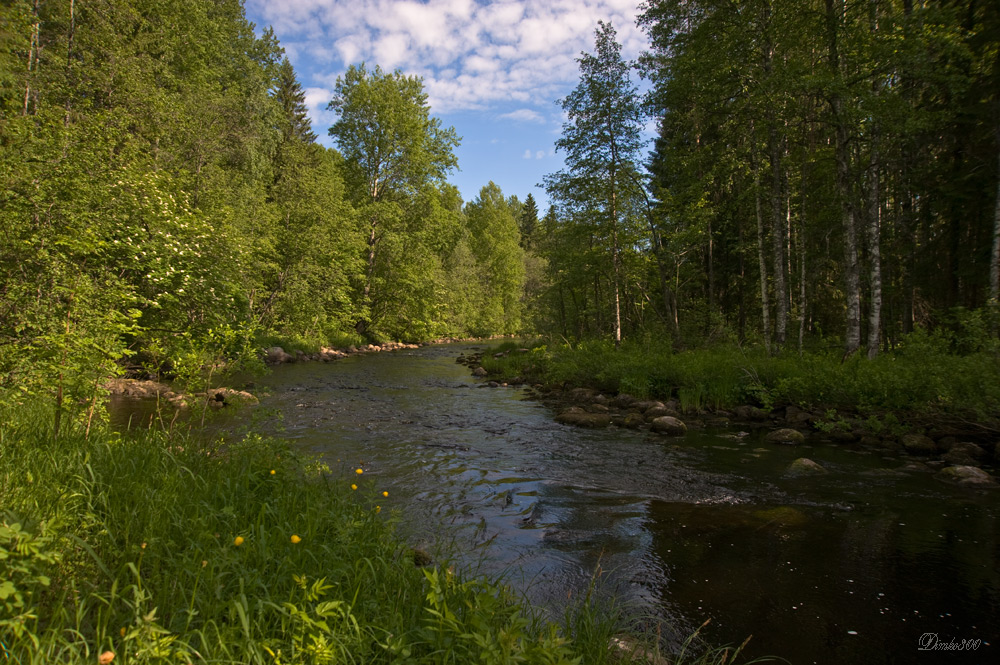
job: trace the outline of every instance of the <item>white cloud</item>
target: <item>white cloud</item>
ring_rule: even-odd
[[[548,106],[568,92],[579,78],[576,61],[581,51],[593,50],[594,31],[599,20],[613,21],[625,58],[634,59],[646,44],[645,36],[635,25],[637,0],[498,0],[484,3],[466,0],[247,0],[248,13],[273,26],[281,42],[295,44],[293,61],[299,71],[311,70],[312,80],[330,85],[349,65],[364,61],[391,70],[398,67],[408,74],[423,76],[431,105],[436,113],[489,108],[497,103],[514,101],[526,106]]]
[[[513,120],[519,122],[525,122],[544,123],[545,121],[544,117],[538,112],[531,109],[521,108],[512,112],[501,114],[499,118]]]
[[[540,151],[536,151],[535,158],[538,159],[543,159],[547,153],[543,150],[538,150]]]
[[[526,149],[524,154],[523,155],[523,159],[530,160],[532,157],[532,152],[530,149]]]

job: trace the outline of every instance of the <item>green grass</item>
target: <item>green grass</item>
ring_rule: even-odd
[[[513,352],[497,360],[492,354],[517,348],[518,343],[505,344],[484,354],[483,365],[492,374],[510,377],[517,375],[542,383],[591,387],[610,393],[628,393],[641,398],[678,399],[682,408],[692,410],[707,408],[722,409],[748,403],[768,407],[791,404],[809,408],[848,410],[867,415],[888,412],[945,416],[995,425],[1000,421],[1000,357],[992,351],[955,354],[931,335],[914,334],[895,352],[869,360],[858,354],[844,361],[839,352],[771,355],[758,348],[747,349],[731,346],[675,352],[666,344],[625,343],[617,350],[609,342],[589,341],[573,345],[547,346],[536,340],[527,354]]]
[[[303,459],[281,441],[254,436],[207,445],[192,438],[152,431],[126,434],[94,430],[87,439],[79,428],[53,441],[48,410],[23,407],[0,415],[0,640],[5,663],[93,663],[104,653],[115,653],[114,663],[591,663],[630,662],[607,647],[622,622],[621,616],[589,603],[569,612],[562,627],[544,622],[500,584],[454,572],[444,566],[417,568],[413,551],[395,537],[383,487],[352,468],[334,471]],[[702,662],[717,662],[709,651]]]

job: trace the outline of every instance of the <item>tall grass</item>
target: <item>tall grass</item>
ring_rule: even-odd
[[[5,663],[93,663],[103,654],[115,654],[114,663],[359,663],[574,662],[576,650],[555,627],[541,626],[501,588],[482,579],[467,579],[444,568],[417,568],[412,553],[394,537],[381,487],[350,469],[337,472],[304,461],[281,442],[256,436],[209,446],[162,433],[69,435],[52,441],[45,414],[38,412],[0,422],[0,581],[0,635]]]
[[[512,352],[504,358],[493,358],[493,353],[513,350],[516,344],[506,344],[484,355],[483,366],[492,373],[508,376],[519,375],[538,382],[591,387],[611,393],[628,393],[641,398],[678,399],[683,409],[722,408],[751,403],[768,408],[789,403],[805,407],[844,409],[867,413],[883,411],[946,415],[997,424],[1000,419],[1000,355],[988,349],[957,355],[941,339],[925,334],[913,334],[897,351],[869,360],[858,354],[844,361],[839,352],[770,355],[758,348],[723,347],[674,352],[669,343],[627,343],[616,349],[608,342],[590,341],[572,345],[547,345],[534,341],[528,354]]]

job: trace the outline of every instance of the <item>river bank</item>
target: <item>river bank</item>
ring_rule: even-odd
[[[499,583],[453,569],[408,546],[395,534],[389,487],[359,460],[335,469],[300,454],[283,441],[255,434],[206,440],[177,433],[150,429],[129,433],[65,428],[53,446],[49,412],[25,407],[0,419],[0,503],[5,509],[0,521],[0,627],[4,657],[19,663],[88,663],[233,662],[318,664],[332,662],[381,663],[516,662],[573,665],[582,656],[588,663],[621,662],[607,647],[620,626],[583,604],[568,613],[562,626],[543,621]]]
[[[996,410],[996,387],[988,384],[993,378],[1000,384],[1000,372],[993,361],[962,376],[959,359],[949,359],[957,366],[948,374],[952,383],[940,379],[932,391],[953,393],[920,403],[919,399],[893,403],[891,397],[876,403],[860,391],[856,393],[831,385],[848,372],[871,393],[887,395],[892,389],[879,367],[841,367],[825,362],[818,373],[816,358],[801,360],[803,368],[794,367],[795,360],[780,360],[782,367],[769,358],[706,352],[692,364],[705,374],[697,376],[682,365],[691,360],[680,355],[648,353],[637,359],[635,349],[609,354],[604,350],[549,349],[538,344],[533,347],[509,343],[456,359],[483,380],[528,386],[529,395],[556,411],[556,421],[589,428],[614,426],[657,431],[669,435],[681,435],[688,429],[729,427],[765,431],[768,442],[794,446],[809,444],[854,446],[884,454],[905,454],[914,458],[913,469],[940,471],[940,479],[971,486],[997,487],[993,470],[1000,461],[1000,411]],[[797,403],[792,403],[787,387],[810,372],[829,376],[808,378],[817,385],[806,391],[800,384]],[[932,377],[948,359],[924,357],[921,362]],[[920,371],[914,364],[896,361],[894,369],[905,376]],[[966,402],[955,404],[954,394],[965,391]],[[638,397],[622,389],[630,385],[640,388]],[[973,396],[970,391],[983,385],[982,392]],[[673,374],[673,382],[662,377]]]

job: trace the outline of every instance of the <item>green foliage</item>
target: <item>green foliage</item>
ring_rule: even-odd
[[[57,447],[47,437],[46,412],[7,411],[0,425],[0,441],[7,454],[0,456],[0,503],[9,511],[0,523],[0,617],[6,656],[16,663],[90,663],[103,651],[115,652],[115,662],[140,663],[211,661],[304,664],[343,662],[463,663],[468,662],[561,664],[603,661],[608,644],[592,644],[582,652],[557,627],[541,624],[502,587],[482,579],[469,579],[444,568],[418,569],[375,501],[379,488],[348,469],[335,470],[302,459],[281,442],[255,436],[211,443],[155,431],[126,435],[95,431],[89,439],[70,432]]]
[[[872,431],[899,431],[900,419],[913,414],[971,419],[995,424],[1000,407],[1000,359],[990,351],[961,356],[950,353],[948,341],[942,336],[916,332],[899,351],[870,360],[855,356],[844,361],[838,353],[808,353],[800,355],[771,356],[762,350],[723,346],[710,349],[674,352],[667,343],[625,343],[617,351],[611,343],[593,340],[570,345],[536,345],[530,356],[511,352],[506,358],[492,359],[492,352],[485,354],[482,366],[503,376],[528,375],[533,381],[591,387],[611,393],[628,393],[640,398],[677,399],[685,410],[705,408],[724,409],[750,402],[768,409],[785,404],[832,411],[826,422],[832,427],[839,423],[839,411],[859,412],[869,419]]]

